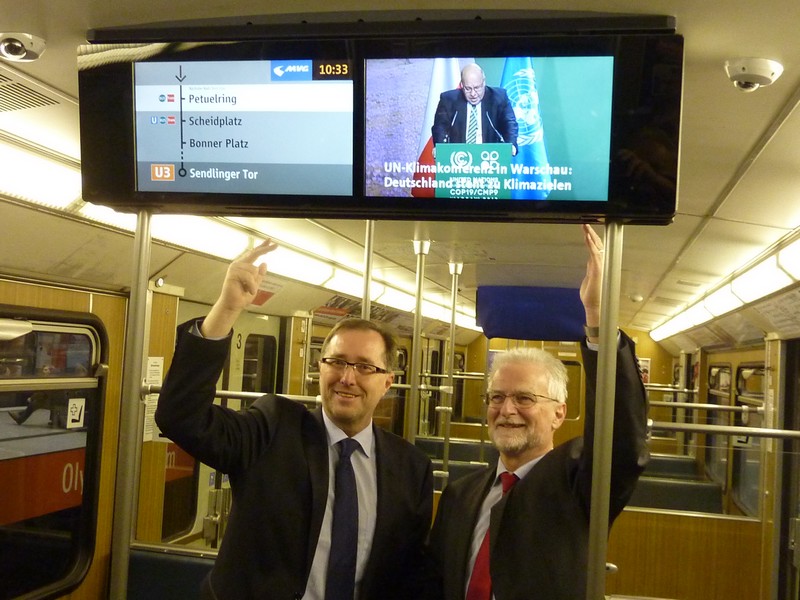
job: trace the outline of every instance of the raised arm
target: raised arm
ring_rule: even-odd
[[[254,299],[267,269],[266,264],[262,262],[257,266],[253,264],[260,257],[276,249],[278,245],[270,240],[266,240],[229,265],[219,297],[202,323],[201,332],[205,337],[214,338],[224,337],[228,334],[242,310],[248,306]]]
[[[586,318],[585,324],[589,327],[598,327],[600,323],[600,314],[603,268],[603,241],[590,225],[584,223],[583,227],[585,244],[588,252],[588,256],[586,274],[581,284],[580,291],[580,297],[584,307]],[[587,339],[593,343],[597,343],[599,338],[592,336]]]

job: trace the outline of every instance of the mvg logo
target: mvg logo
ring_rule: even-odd
[[[285,60],[281,61],[271,61],[273,80],[308,81],[312,80],[312,61],[308,60],[302,60],[288,61]]]
[[[151,181],[175,181],[175,173],[174,164],[151,164]]]

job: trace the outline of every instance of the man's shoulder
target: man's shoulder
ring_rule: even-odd
[[[441,93],[441,99],[446,101],[455,103],[461,101],[467,102],[466,101],[460,88],[449,90]]]
[[[508,94],[505,88],[492,86],[487,86],[486,91],[484,95],[484,100],[488,97],[492,101],[496,101],[506,99],[508,98]]]
[[[446,490],[449,495],[460,496],[471,493],[478,487],[482,487],[487,484],[487,480],[495,473],[497,466],[496,462],[482,468],[477,468],[462,476],[448,483]]]
[[[375,436],[380,448],[391,454],[402,456],[407,456],[416,462],[423,463],[427,465],[431,463],[430,457],[422,450],[407,440],[391,432],[374,425]]]
[[[279,421],[289,421],[313,423],[322,428],[322,422],[321,418],[314,418],[316,411],[309,411],[303,404],[277,394],[267,393],[253,402],[250,409],[261,413],[267,420],[272,422]]]

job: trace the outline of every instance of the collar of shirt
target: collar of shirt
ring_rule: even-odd
[[[500,480],[500,474],[507,471],[511,472],[516,475],[521,481],[546,454],[542,455],[524,464],[515,471],[509,471],[504,465],[501,458],[498,460],[495,480],[493,485],[498,485]]]
[[[353,437],[359,444],[362,450],[367,457],[371,457],[374,449],[374,434],[371,421],[369,425]],[[327,434],[329,445],[332,447],[344,438],[348,437],[346,433],[342,431],[339,427],[332,422],[323,409],[322,411],[323,419]]]

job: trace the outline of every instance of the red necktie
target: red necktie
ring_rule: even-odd
[[[488,527],[486,533],[483,539],[477,555],[468,587],[466,596],[466,600],[491,600],[492,596],[491,587],[491,581],[489,563],[489,529]],[[504,496],[508,491],[519,479],[516,475],[508,472],[502,472],[500,476]]]

